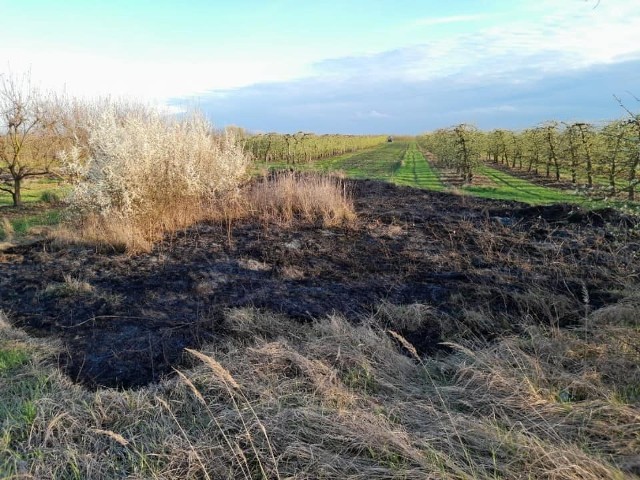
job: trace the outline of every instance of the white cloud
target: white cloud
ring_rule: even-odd
[[[389,114],[383,113],[378,111],[374,109],[367,112],[359,112],[356,114],[356,118],[376,119],[389,118],[390,116]]]
[[[461,23],[470,22],[487,19],[490,16],[483,14],[478,14],[474,15],[461,15],[438,17],[427,17],[418,19],[412,22],[412,25],[417,26],[426,26],[441,25],[455,23]]]
[[[144,60],[135,61],[122,58],[88,54],[83,52],[30,50],[25,48],[11,48],[0,46],[0,72],[9,71],[18,74],[29,71],[33,80],[45,89],[64,90],[74,95],[90,97],[105,95],[161,102],[173,97],[190,96],[216,89],[237,88],[259,82],[280,81],[292,79],[304,73],[304,66],[299,62],[292,62],[285,59],[257,59],[253,58],[223,59],[196,62]]]
[[[474,77],[490,77],[517,83],[523,81],[522,75],[532,78],[540,78],[552,72],[559,72],[601,64],[607,64],[640,58],[640,3],[603,2],[596,8],[589,2],[560,2],[547,0],[521,11],[519,17],[506,20],[462,33],[446,35],[433,39],[426,44],[409,49],[395,58],[404,62],[391,69],[386,58],[380,65],[380,74],[388,76],[393,72],[400,78],[417,81],[455,75],[473,82]],[[474,18],[474,16],[431,18],[433,22],[463,20]]]

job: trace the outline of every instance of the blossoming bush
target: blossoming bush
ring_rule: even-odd
[[[166,232],[185,227],[193,222],[215,216],[214,205],[237,190],[247,171],[248,159],[230,132],[214,134],[211,125],[200,115],[189,115],[180,120],[166,116],[156,109],[146,107],[111,104],[98,111],[94,109],[88,119],[86,127],[88,131],[86,143],[69,150],[62,157],[71,176],[78,179],[69,200],[83,238],[122,246],[130,250],[148,250],[153,242]]]

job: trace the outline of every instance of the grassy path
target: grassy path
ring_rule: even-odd
[[[371,151],[362,152],[348,157],[331,165],[334,170],[342,170],[351,178],[361,178],[384,180],[389,181],[402,166],[402,161],[409,146],[407,142],[394,142],[385,144]]]
[[[478,168],[478,173],[484,176],[495,184],[494,185],[468,186],[463,187],[462,190],[479,197],[506,200],[514,200],[534,204],[571,203],[583,203],[585,199],[574,194],[564,192],[560,190],[537,185],[488,166],[483,165]]]
[[[437,174],[418,149],[416,143],[411,143],[405,152],[401,165],[397,170],[392,178],[393,182],[400,185],[405,185],[435,191],[444,191],[445,189]]]

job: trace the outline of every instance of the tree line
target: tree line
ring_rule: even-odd
[[[370,148],[377,146],[387,141],[387,136],[373,136],[339,135],[335,134],[327,135],[318,135],[311,133],[299,132],[294,134],[286,134],[270,133],[247,136],[243,138],[244,148],[249,153],[255,161],[267,163],[272,162],[283,162],[287,164],[300,164]]]

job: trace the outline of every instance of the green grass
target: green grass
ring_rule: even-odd
[[[27,346],[19,342],[9,342],[0,342],[0,426],[0,457],[3,450],[6,455],[6,449],[16,442],[23,441],[28,432],[28,429],[35,419],[37,412],[35,401],[41,397],[48,382],[46,375],[31,372],[29,365],[31,358]],[[4,470],[0,463],[0,474]]]
[[[395,175],[398,170],[402,167],[402,163],[405,153],[409,146],[408,142],[395,142],[385,144],[378,148],[372,151],[363,152],[352,156],[340,162],[335,162],[334,167],[345,172],[350,178],[365,179],[369,179],[388,180]]]
[[[584,203],[588,201],[585,198],[577,195],[564,192],[560,190],[537,185],[520,178],[511,175],[485,165],[483,165],[478,168],[478,173],[485,176],[494,183],[494,185],[482,186],[466,186],[461,189],[478,197],[505,200],[513,200],[533,204],[574,203]]]
[[[14,232],[19,235],[26,234],[30,228],[37,226],[50,226],[60,224],[61,216],[61,211],[58,209],[52,209],[39,214],[23,216],[12,221]]]
[[[20,237],[28,234],[31,228],[42,226],[51,226],[59,224],[62,217],[62,213],[61,209],[51,209],[41,212],[43,213],[20,215],[10,220],[11,228],[14,232],[6,232],[2,223],[0,223],[0,241],[5,240],[14,235]]]
[[[24,349],[13,346],[0,348],[0,375],[3,375],[7,372],[27,362],[29,355]]]
[[[293,168],[299,171],[332,172],[339,171],[344,172],[349,178],[389,180],[402,166],[402,160],[409,142],[386,143],[374,148],[320,160],[305,164],[297,164],[293,165],[282,162],[273,162],[268,164],[257,164],[258,168],[262,165],[270,169],[284,169]]]
[[[23,203],[27,205],[37,203],[42,201],[43,195],[54,194],[59,197],[63,197],[69,190],[68,186],[60,185],[58,180],[45,178],[38,178],[35,179],[24,181],[22,186],[21,195]],[[13,205],[13,201],[11,195],[4,191],[0,191],[0,206],[9,206]]]
[[[400,185],[405,185],[435,191],[444,191],[445,188],[441,182],[439,177],[435,171],[425,159],[415,143],[411,143],[405,153],[401,166],[392,178],[393,182]]]
[[[41,178],[23,182],[22,199],[25,209],[6,208],[13,205],[11,195],[4,191],[0,191],[0,220],[4,217],[11,225],[10,232],[7,231],[6,224],[0,221],[0,242],[6,240],[14,235],[19,237],[28,234],[31,228],[41,226],[50,226],[57,225],[61,220],[61,209],[54,206],[55,202],[64,197],[69,190],[68,186],[60,185],[57,180]]]
[[[256,174],[261,172],[262,169],[275,170],[284,170],[292,168],[298,171],[331,172],[332,171],[340,170],[340,165],[348,159],[357,155],[363,155],[377,150],[380,147],[376,147],[368,149],[346,153],[338,156],[316,160],[309,163],[290,164],[282,161],[278,162],[261,163],[261,162],[254,164],[252,173]]]

